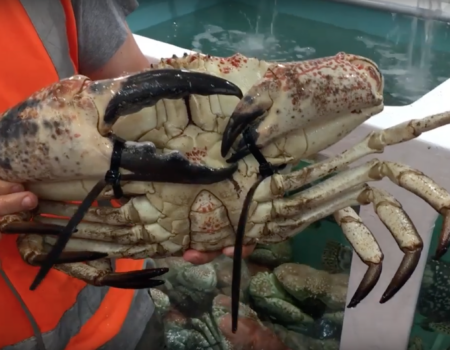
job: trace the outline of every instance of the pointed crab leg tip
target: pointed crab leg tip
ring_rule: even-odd
[[[394,296],[389,294],[392,294],[390,293],[385,292],[382,296],[379,302],[380,304],[384,304],[388,301]]]
[[[421,256],[422,247],[406,252],[398,269],[380,300],[381,304],[385,303],[394,297],[404,286],[408,281],[415,270],[417,266]]]
[[[352,299],[347,306],[347,308],[351,309],[356,307],[360,302],[360,300],[354,299]]]
[[[445,247],[439,247],[436,251],[434,258],[434,260],[435,260],[439,261],[446,253],[448,249]]]
[[[361,282],[351,300],[348,306],[349,308],[353,308],[357,306],[362,300],[364,300],[367,296],[373,289],[377,283],[381,275],[382,269],[382,263],[376,264],[370,263],[366,272]]]
[[[403,285],[397,285],[391,286],[390,284],[380,299],[379,303],[382,304],[386,303],[387,302],[393,298],[401,288]]]

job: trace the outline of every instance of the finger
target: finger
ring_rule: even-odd
[[[38,203],[38,200],[36,196],[30,192],[26,191],[24,192],[15,193],[11,194],[8,194],[0,196],[0,216],[5,215],[16,213],[25,210],[30,210],[36,207]]]
[[[209,252],[202,252],[194,250],[187,250],[184,254],[183,256],[184,260],[196,265],[209,263],[222,254],[222,252],[221,251]]]
[[[0,195],[4,195],[8,194],[21,192],[25,191],[23,185],[17,183],[13,183],[0,180]]]
[[[242,257],[245,258],[252,254],[255,248],[255,245],[244,245],[242,251]],[[234,247],[228,247],[223,249],[223,254],[232,258],[233,258],[234,251]]]

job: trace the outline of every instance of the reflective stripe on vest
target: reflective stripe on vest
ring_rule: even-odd
[[[29,287],[36,274],[38,269],[23,262],[16,246],[16,235],[4,235],[0,241],[0,349],[15,350],[41,350],[37,343],[40,338],[44,339],[45,350],[54,350],[135,349],[153,312],[153,304],[147,290],[125,290],[88,285],[53,269],[36,291],[29,291]],[[74,74],[77,70],[77,43],[75,21],[70,0],[9,0],[2,2],[0,14],[0,28],[9,35],[0,36],[0,46],[3,52],[0,61],[0,113],[26,98],[35,91],[60,79]],[[115,271],[120,272],[141,269],[143,265],[143,260],[117,260]]]

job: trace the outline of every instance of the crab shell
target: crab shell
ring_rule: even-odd
[[[335,56],[316,60],[281,64],[267,62],[237,54],[228,58],[220,58],[198,54],[164,60],[151,68],[172,68],[203,72],[222,77],[238,85],[245,95],[259,95],[258,107],[265,109],[264,120],[258,125],[262,152],[268,161],[275,165],[298,163],[300,159],[313,155],[342,139],[357,126],[382,109],[382,79],[374,63],[362,57],[340,53]],[[124,194],[133,198],[120,210],[120,223],[144,224],[121,238],[121,243],[134,244],[143,241],[156,245],[142,255],[174,254],[189,248],[205,251],[220,249],[234,244],[235,233],[245,196],[259,174],[259,163],[250,155],[239,161],[239,168],[231,180],[209,185],[190,185],[134,182],[122,185]],[[163,153],[179,149],[193,162],[219,168],[228,165],[221,153],[221,144],[224,131],[239,102],[235,96],[207,96],[191,95],[188,100],[161,100],[156,105],[118,120],[113,129],[117,135],[127,140],[153,142]],[[267,216],[262,205],[256,210],[258,199],[283,196],[283,189],[275,181],[262,183],[251,207],[245,243],[270,243],[283,240],[296,232],[284,236],[268,235],[265,231]],[[27,186],[41,198],[55,201],[82,200],[96,182],[84,180],[70,183],[32,183]],[[38,212],[55,212],[69,216],[75,211],[70,206],[43,201]],[[115,221],[99,209],[93,209],[85,218],[96,217],[93,221]],[[285,120],[274,128],[272,120]],[[265,140],[276,137],[276,141],[266,144]],[[81,233],[73,237],[91,238]],[[103,195],[113,197],[110,189]],[[81,246],[72,244],[73,249],[80,250]],[[94,237],[102,236],[103,227]],[[279,118],[280,114],[284,116],[292,115],[292,118]],[[35,218],[43,222],[51,222],[44,218]]]

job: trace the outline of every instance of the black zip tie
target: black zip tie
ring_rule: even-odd
[[[113,151],[111,157],[110,165],[110,169],[106,172],[105,177],[105,182],[112,186],[113,191],[115,199],[119,199],[123,197],[123,191],[120,185],[121,179],[121,175],[119,171],[121,160],[122,153],[125,146],[123,141],[117,138],[114,139]]]
[[[97,198],[107,185],[112,185],[115,198],[118,199],[124,195],[120,185],[121,175],[119,171],[122,153],[124,147],[124,141],[118,138],[114,138],[113,150],[110,163],[110,168],[106,173],[104,179],[97,182],[82,202],[76,211],[62,231],[56,242],[43,262],[38,273],[30,286],[30,290],[34,291],[43,280],[61,255],[77,226],[82,220],[92,204]]]
[[[243,138],[248,148],[251,153],[259,163],[259,173],[257,181],[252,186],[248,192],[244,201],[243,206],[239,220],[237,230],[235,237],[234,253],[233,258],[231,305],[232,317],[232,332],[236,333],[237,329],[239,312],[240,290],[241,275],[243,242],[245,233],[245,229],[248,217],[248,213],[253,196],[257,188],[262,181],[278,172],[278,170],[284,166],[276,167],[269,163],[256,145],[248,127],[243,134]]]
[[[246,129],[243,134],[243,138],[249,151],[259,163],[259,172],[262,177],[266,178],[271,176],[277,172],[277,169],[273,167],[273,165],[268,162],[255,143],[254,139],[249,129]]]

